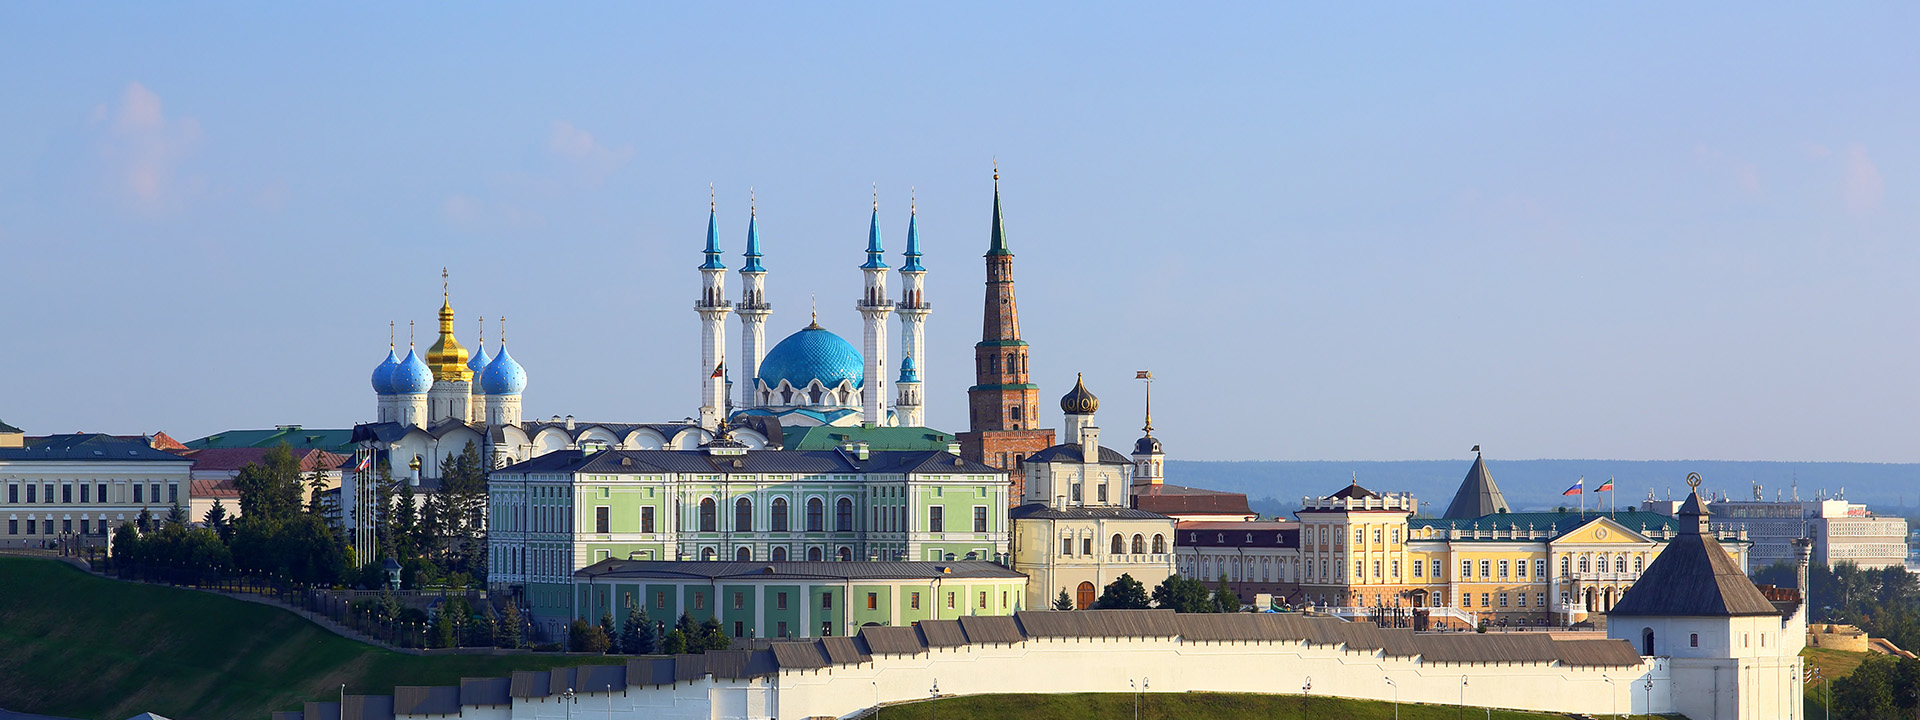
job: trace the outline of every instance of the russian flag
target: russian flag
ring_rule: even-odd
[[[1562,493],[1564,495],[1575,495],[1582,494],[1584,479],[1583,477]]]

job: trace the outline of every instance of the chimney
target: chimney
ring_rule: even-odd
[[[870,456],[869,446],[866,441],[859,441],[856,447],[856,455],[858,459],[864,461],[869,460]]]
[[[574,417],[568,414],[565,418],[565,430],[571,431],[575,429]]]

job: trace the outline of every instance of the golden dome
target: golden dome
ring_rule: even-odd
[[[425,359],[436,381],[471,382],[472,372],[467,366],[470,356],[468,351],[460,345],[454,335],[453,325],[455,314],[450,305],[450,298],[445,287],[446,270],[443,270],[443,305],[439,312],[439,337],[429,350]]]
[[[1063,396],[1060,402],[1063,412],[1067,414],[1092,415],[1098,410],[1099,400],[1084,386],[1083,377],[1077,377],[1076,385],[1067,395]]]

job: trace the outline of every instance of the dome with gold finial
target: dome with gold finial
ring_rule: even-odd
[[[439,337],[428,350],[425,361],[431,369],[435,381],[467,382],[471,380],[473,372],[468,367],[470,358],[467,350],[459,344],[454,334],[453,326],[455,314],[450,304],[450,296],[446,287],[447,272],[443,268],[443,305],[439,312]]]
[[[1082,376],[1077,375],[1076,385],[1069,393],[1062,397],[1060,404],[1063,412],[1067,414],[1084,415],[1094,414],[1098,410],[1099,400],[1084,385]]]

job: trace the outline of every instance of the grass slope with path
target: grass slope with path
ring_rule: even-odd
[[[11,711],[100,720],[118,720],[149,711],[170,717],[200,720],[265,720],[273,710],[297,709],[302,702],[335,698],[344,682],[348,693],[388,694],[395,685],[454,685],[462,676],[503,676],[514,670],[618,662],[618,658],[536,655],[455,655],[417,656],[389,651],[338,636],[289,611],[203,592],[102,579],[53,560],[0,557],[0,707]]]

